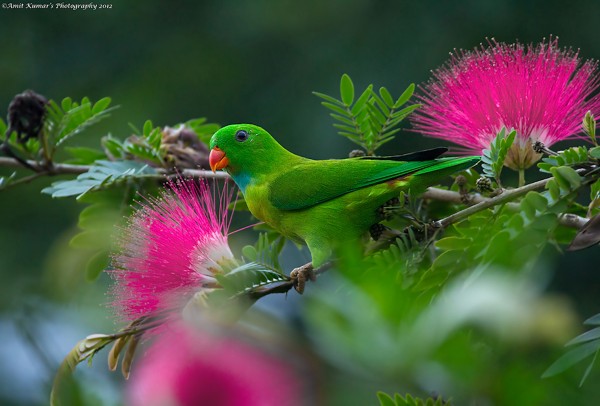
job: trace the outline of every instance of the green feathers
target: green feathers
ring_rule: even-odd
[[[413,175],[419,176],[450,168],[454,172],[471,167],[478,162],[478,158],[442,159],[435,161],[413,162],[401,162],[386,160],[368,160],[356,158],[341,160],[313,161],[305,162],[274,178],[271,184],[269,198],[273,206],[281,210],[299,210],[308,208],[357,190],[389,181],[404,180]],[[394,183],[390,183],[390,189],[395,189]]]

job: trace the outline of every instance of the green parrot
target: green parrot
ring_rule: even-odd
[[[266,131],[258,126],[247,124],[237,124],[223,127],[211,137],[209,162],[212,170],[224,169],[233,179],[243,194],[250,212],[288,238],[307,245],[312,258],[312,267],[317,268],[327,261],[336,245],[345,241],[358,240],[375,225],[383,220],[380,208],[387,202],[398,196],[400,191],[411,189],[411,193],[421,193],[429,186],[456,172],[468,169],[479,162],[480,157],[436,158],[447,150],[441,148],[393,157],[363,157],[343,159],[314,160],[295,155],[284,148]]]

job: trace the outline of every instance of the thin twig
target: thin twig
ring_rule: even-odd
[[[15,167],[23,167],[33,171],[37,170],[27,162],[30,162],[20,157],[12,151],[11,147],[7,140],[5,140],[2,144],[0,148],[6,155],[9,155],[9,158],[7,158],[15,161]]]
[[[450,225],[461,221],[473,214],[494,206],[510,202],[510,201],[526,194],[531,191],[544,188],[553,177],[550,177],[545,179],[510,190],[506,190],[501,194],[495,197],[485,200],[440,220],[434,222],[434,227],[440,228],[444,228]],[[559,218],[563,219],[564,225],[570,226],[579,225],[582,218],[577,221],[572,221],[569,215],[568,220],[564,220],[566,215],[561,215]],[[576,171],[580,174],[586,173],[586,169],[580,169]]]
[[[570,213],[565,213],[560,215],[559,216],[559,223],[564,226],[572,228],[581,229],[590,219],[583,217]]]
[[[431,187],[430,186],[422,196],[422,198],[459,204],[463,203],[462,198],[462,195],[458,192]],[[566,213],[559,215],[558,220],[561,225],[571,228],[581,229],[586,223],[590,219],[570,213]],[[485,197],[479,194],[474,194],[470,196],[472,203],[477,204],[484,202],[489,202],[495,198],[491,198]],[[519,210],[520,205],[518,203],[508,202],[507,207],[515,211]],[[495,204],[501,204],[502,202],[495,201]],[[518,197],[513,194],[513,198]],[[497,198],[501,196],[500,194]]]
[[[89,165],[78,165],[57,163],[52,166],[52,171],[50,172],[44,167],[32,160],[27,160],[27,164],[43,175],[47,175],[49,176],[63,174],[79,174],[87,172],[92,167]],[[218,172],[214,173],[209,170],[189,169],[185,169],[179,172],[184,176],[188,176],[200,178],[206,178],[225,179],[229,177],[225,172]],[[9,157],[0,157],[0,167],[7,167],[18,168],[23,166],[16,160]],[[157,173],[156,177],[163,177],[164,175],[177,176],[177,174],[174,174],[162,168],[156,168]]]
[[[422,198],[427,199],[442,201],[459,204],[463,203],[463,199],[462,195],[458,192],[457,192],[433,187],[429,187],[421,196]],[[485,197],[479,194],[475,194],[470,196],[470,201],[473,203],[479,203],[490,199]]]
[[[21,178],[6,184],[5,186],[1,187],[0,186],[0,190],[4,190],[10,187],[16,186],[20,184],[23,184],[28,183],[36,179],[45,175],[45,173],[41,172],[37,172],[33,174],[32,175]]]
[[[58,164],[53,165],[53,173],[47,173],[46,168],[41,165],[37,162],[32,160],[28,160],[24,162],[37,172],[42,173],[47,175],[58,174],[78,174],[86,172],[89,170],[90,166],[84,165]],[[10,157],[0,157],[0,167],[7,167],[18,168],[23,167],[22,164],[15,159]]]
[[[529,192],[539,189],[544,188],[549,181],[554,178],[548,178],[514,189],[506,190],[501,194],[493,198],[486,200],[455,213],[443,219],[434,222],[434,227],[443,228],[463,220],[473,214],[494,206],[508,202]]]

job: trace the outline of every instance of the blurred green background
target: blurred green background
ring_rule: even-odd
[[[28,88],[54,99],[110,96],[120,109],[72,144],[98,145],[100,137],[108,133],[123,138],[130,134],[129,122],[139,127],[149,118],[157,125],[168,125],[203,116],[222,125],[246,121],[265,127],[293,152],[313,158],[345,157],[353,145],[335,134],[328,113],[311,91],[337,95],[340,75],[347,72],[361,90],[370,83],[388,88],[396,96],[411,83],[424,83],[454,48],[471,49],[492,36],[500,41],[538,42],[551,34],[560,37],[560,46],[579,48],[582,58],[600,58],[600,46],[594,17],[600,15],[600,2],[590,0],[567,3],[557,0],[535,1],[529,0],[413,1],[321,0],[169,1],[150,0],[135,2],[115,1],[109,11],[0,9],[0,107],[3,116],[12,97]],[[92,332],[113,330],[113,323],[104,306],[107,279],[91,284],[85,282],[81,271],[86,255],[67,246],[68,239],[77,232],[77,215],[83,206],[70,199],[54,200],[38,192],[53,179],[40,179],[31,184],[0,193],[0,403],[4,405],[46,404],[50,380],[60,358],[82,337]],[[582,319],[597,313],[600,278],[596,268],[600,254],[596,247],[584,253],[549,256],[546,265],[554,272],[549,288],[578,298],[574,304]],[[118,376],[106,374],[103,359],[90,369],[81,366],[78,372],[94,383],[103,403],[118,402]],[[398,153],[441,144],[413,133],[403,132],[380,152]],[[298,298],[281,298],[271,300],[293,306]],[[303,259],[291,252],[288,262],[298,264]],[[592,381],[581,392],[593,398]]]

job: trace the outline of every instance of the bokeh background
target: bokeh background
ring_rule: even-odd
[[[600,2],[594,1],[523,0],[419,1],[318,0],[156,1],[113,1],[111,10],[36,10],[0,8],[0,114],[4,114],[13,95],[30,88],[52,99],[110,96],[120,108],[76,142],[94,147],[107,132],[122,138],[130,135],[129,122],[139,127],[149,118],[157,125],[170,125],[200,116],[221,124],[248,122],[264,126],[290,150],[312,158],[344,157],[353,146],[334,132],[328,113],[311,91],[337,95],[340,75],[348,73],[358,88],[385,86],[397,96],[410,84],[427,81],[431,70],[441,66],[454,48],[470,49],[492,37],[500,41],[537,42],[552,34],[559,37],[561,46],[579,48],[581,57],[600,59],[600,43],[594,18],[600,15]],[[78,339],[92,332],[113,330],[113,321],[103,305],[108,281],[104,276],[96,283],[87,283],[81,271],[87,255],[67,246],[69,240],[77,231],[77,215],[83,206],[72,199],[56,200],[38,192],[54,179],[41,179],[29,184],[0,193],[0,403],[4,405],[46,404],[52,376],[60,359]],[[598,313],[599,264],[600,251],[596,248],[580,254],[550,255],[545,265],[552,271],[549,289],[578,298],[571,303],[582,319]],[[80,367],[77,373],[92,384],[101,404],[119,404],[120,377],[106,373],[103,359],[92,368]],[[381,152],[398,153],[441,144],[409,132],[403,132]],[[288,250],[287,262],[301,263],[305,254]],[[297,297],[269,299],[293,308]]]

